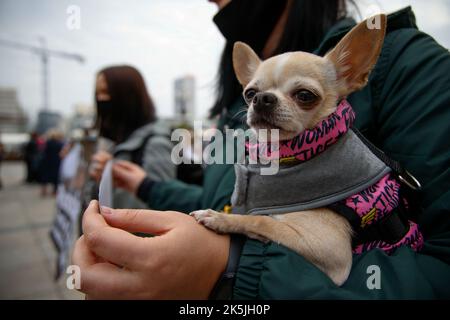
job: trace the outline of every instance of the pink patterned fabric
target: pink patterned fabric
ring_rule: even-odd
[[[414,251],[418,251],[422,249],[424,241],[423,237],[416,223],[409,221],[409,230],[405,236],[397,242],[392,244],[382,241],[374,241],[361,244],[357,246],[353,249],[353,253],[358,254],[369,251],[376,248],[383,250],[388,255],[392,254],[395,250],[401,246],[407,246],[411,247]]]
[[[361,218],[361,227],[363,228],[379,221],[391,212],[398,206],[399,198],[400,183],[389,174],[387,174],[375,184],[364,190],[352,196],[348,197],[345,201],[346,206],[351,208]]]
[[[342,100],[337,107],[336,111],[323,120],[313,128],[305,130],[297,136],[290,140],[280,141],[279,144],[248,142],[247,147],[251,160],[257,160],[258,156],[267,159],[277,159],[294,158],[298,161],[306,161],[325,150],[329,146],[333,144],[351,128],[355,118],[355,114],[350,105],[346,100]],[[279,156],[277,153],[279,150]]]
[[[400,189],[400,183],[389,173],[372,186],[354,195],[349,197],[343,201],[347,207],[351,208],[359,217],[361,222],[360,227],[363,229],[368,226],[375,224],[392,213],[395,208],[399,205],[399,201],[404,201],[400,197],[399,193]],[[409,220],[409,231],[397,242],[392,244],[382,241],[374,241],[361,244],[355,247],[352,251],[356,254],[360,254],[371,249],[378,248],[390,254],[397,248],[404,245],[410,246],[413,250],[417,251],[421,249],[423,245],[423,237],[419,230],[418,225]]]

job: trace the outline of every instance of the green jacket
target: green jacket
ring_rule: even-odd
[[[247,240],[241,254],[234,290],[234,298],[239,299],[413,299],[450,298],[450,81],[450,53],[433,39],[417,29],[414,15],[410,8],[406,8],[388,16],[388,28],[382,52],[365,88],[348,97],[357,115],[355,126],[370,140],[414,175],[423,184],[422,201],[423,212],[418,221],[425,238],[425,246],[419,254],[406,247],[402,247],[389,257],[378,249],[353,257],[353,267],[347,282],[341,287],[335,286],[328,277],[301,256],[276,243],[264,244],[254,240]],[[149,205],[154,209],[188,211],[203,208],[222,209],[224,205],[229,203],[234,184],[234,171],[231,165],[210,165],[206,171],[203,188],[186,185],[176,181],[158,183],[153,187]],[[337,43],[351,28],[355,23],[352,19],[346,19],[336,24],[328,33],[315,53],[323,55]],[[378,266],[381,274],[381,289],[368,289],[367,283],[371,274],[370,268],[373,264]],[[233,128],[243,124],[221,119]],[[232,111],[237,112],[239,108],[235,106]]]

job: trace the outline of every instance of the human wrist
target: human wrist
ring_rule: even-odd
[[[149,196],[155,182],[152,180],[147,176],[143,178],[143,179],[138,186],[136,190],[136,196],[141,200],[145,202],[148,200]]]

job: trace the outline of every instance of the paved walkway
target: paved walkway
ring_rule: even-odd
[[[53,280],[56,264],[56,252],[49,236],[49,230],[55,215],[55,201],[53,197],[41,198],[39,192],[39,186],[23,184],[25,169],[21,162],[3,162],[0,172],[4,186],[0,191],[0,299],[84,299],[84,296],[75,290],[66,289],[64,275],[57,283]]]

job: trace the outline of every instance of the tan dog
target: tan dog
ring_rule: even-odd
[[[279,129],[280,140],[290,139],[307,129],[314,127],[317,123],[335,111],[337,102],[351,93],[364,87],[381,51],[386,27],[386,15],[380,15],[370,19],[380,19],[380,28],[369,29],[367,21],[358,24],[324,57],[302,52],[294,52],[282,54],[261,62],[256,53],[246,44],[238,42],[234,46],[233,61],[237,78],[244,88],[244,97],[249,106],[247,120],[248,125],[254,129]],[[348,277],[352,263],[352,229],[348,221],[340,215],[326,208],[268,216],[257,216],[220,213],[212,210],[202,210],[191,213],[199,222],[211,229],[221,233],[239,233],[264,241],[270,240],[288,247],[304,257],[329,276],[338,285],[343,284]],[[256,99],[263,99],[269,110],[261,110],[261,102],[255,110]]]

